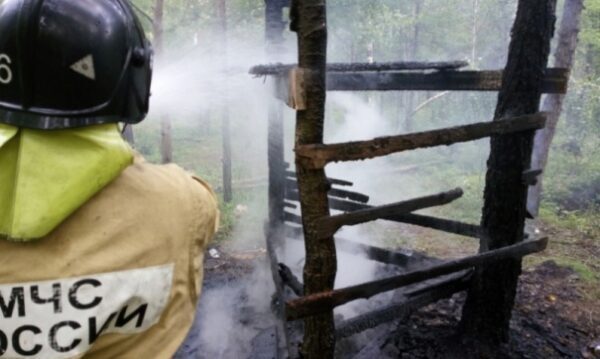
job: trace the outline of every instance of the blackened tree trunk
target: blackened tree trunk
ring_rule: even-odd
[[[562,19],[558,33],[558,44],[555,50],[554,57],[555,58],[554,67],[571,69],[573,65],[580,27],[581,17],[583,6],[583,0],[568,0],[564,2]],[[549,154],[550,148],[561,112],[565,95],[561,94],[551,94],[546,96],[542,106],[542,110],[549,113],[545,128],[538,131],[535,136],[532,160],[532,168],[539,169],[545,169]],[[541,196],[543,188],[542,183],[542,178],[540,178],[537,184],[529,189],[528,209],[530,213],[537,216],[541,200]]]
[[[326,89],[326,55],[327,45],[326,0],[297,0],[292,3],[291,15],[292,19],[291,27],[298,33],[299,65],[304,74],[306,110],[297,111],[296,132],[296,146],[323,143],[323,132]],[[305,238],[306,258],[304,270],[304,294],[311,294],[333,289],[337,267],[336,251],[333,237],[321,238],[317,232],[317,220],[329,214],[327,193],[329,188],[324,169],[306,169],[297,155],[296,166]],[[302,349],[303,356],[310,359],[333,358],[335,345],[333,310],[328,312],[310,317],[305,320],[305,334]]]
[[[512,31],[512,36],[507,63],[495,113],[495,121],[501,121],[508,117],[531,114],[538,111],[541,95],[541,87],[550,50],[550,43],[554,29],[556,0],[519,0],[517,15]],[[528,186],[522,182],[522,173],[530,167],[534,131],[527,131],[521,133],[491,137],[491,152],[488,162],[482,219],[482,227],[486,237],[482,239],[480,251],[485,251],[511,245],[523,240]],[[462,327],[466,336],[494,346],[508,340],[509,326],[519,276],[521,272],[521,259],[510,259],[479,268],[474,276],[463,311]]]

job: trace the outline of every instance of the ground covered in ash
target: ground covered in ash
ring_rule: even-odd
[[[443,358],[583,358],[587,359],[600,358],[600,304],[596,298],[589,298],[582,294],[581,287],[584,283],[576,272],[569,268],[557,265],[554,261],[548,260],[523,271],[521,278],[512,320],[510,342],[499,352],[485,355],[481,353],[473,354],[470,343],[461,343],[455,335],[465,294],[459,294],[421,309],[402,322],[395,321],[353,336],[338,343],[337,356],[341,358],[422,358],[426,359]],[[188,340],[176,358],[272,358],[275,345],[274,320],[267,305],[259,309],[255,308],[245,286],[240,286],[260,264],[266,262],[265,253],[260,251],[242,254],[228,254],[222,250],[220,259],[208,258],[206,264],[204,291],[197,320]],[[203,323],[209,314],[206,301],[223,288],[228,288],[229,302],[222,303],[235,313],[224,330],[213,335],[203,335],[202,331],[212,331],[215,323]],[[219,347],[206,342],[222,341]],[[263,291],[262,296],[270,298],[271,293]],[[229,331],[230,336],[222,336]]]
[[[339,356],[351,358],[472,358],[600,358],[600,352],[594,353],[594,348],[600,345],[600,310],[598,304],[585,299],[578,290],[579,279],[576,273],[569,268],[561,267],[552,261],[547,261],[530,270],[524,271],[521,279],[511,325],[511,335],[509,343],[499,352],[491,354],[475,353],[469,349],[472,343],[461,343],[456,334],[465,294],[458,294],[450,299],[441,301],[421,309],[404,322],[394,324],[385,328],[387,332],[376,329],[364,334],[370,338],[361,342],[359,348],[354,347],[358,352],[354,355],[348,350]]]

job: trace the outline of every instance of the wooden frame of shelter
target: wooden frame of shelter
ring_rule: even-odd
[[[269,109],[269,221],[266,227],[267,248],[276,289],[277,308],[281,321],[279,333],[285,337],[289,356],[312,358],[333,358],[336,340],[403,316],[414,310],[460,291],[469,290],[462,320],[463,334],[494,345],[506,340],[522,257],[546,249],[547,238],[527,238],[524,232],[527,190],[541,171],[529,168],[534,131],[545,126],[545,114],[538,112],[541,93],[566,93],[567,71],[563,69],[548,69],[547,64],[554,27],[556,0],[520,0],[513,29],[506,69],[499,71],[463,71],[464,62],[356,64],[326,64],[327,37],[326,0],[266,0],[266,36],[269,61],[275,63],[283,41],[284,7],[290,7],[291,29],[298,33],[299,60],[297,65],[265,65],[253,67],[251,73],[258,76],[273,76],[277,85],[275,95],[297,110],[295,154],[296,171],[288,170],[284,158],[282,107],[274,100]],[[368,196],[349,190],[351,182],[326,177],[324,168],[330,162],[363,160],[410,150],[476,140],[490,136],[491,144],[481,225],[477,225],[411,213],[417,210],[445,204],[462,197],[462,190],[458,189],[377,207],[368,206]],[[325,91],[420,91],[499,91],[498,104],[492,121],[431,131],[378,138],[372,140],[323,145]],[[428,258],[428,266],[416,267],[420,259],[401,253],[333,237],[342,226],[368,222],[377,219],[407,223],[473,238],[480,241],[479,254],[451,261]],[[343,251],[361,249],[368,259],[410,268],[404,274],[342,289],[333,289],[337,265],[336,248]],[[411,285],[418,284],[403,292],[405,301],[335,324],[332,309],[347,302]],[[287,237],[305,239],[306,255],[303,283],[277,258],[277,249]],[[301,350],[290,328],[294,327],[304,332]],[[290,212],[285,208],[296,208],[299,201],[302,217]],[[330,209],[342,210],[344,214],[330,215]],[[304,318],[303,328],[293,321]]]

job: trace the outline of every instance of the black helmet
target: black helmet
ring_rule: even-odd
[[[0,0],[0,123],[36,129],[60,129],[115,122],[137,123],[144,119],[148,111],[152,70],[152,49],[135,14],[127,0]]]

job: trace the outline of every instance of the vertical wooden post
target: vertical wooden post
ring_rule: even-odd
[[[299,65],[304,75],[306,110],[297,111],[296,128],[296,146],[323,143],[323,132],[326,91],[326,65],[327,37],[326,0],[297,0],[292,2],[292,29],[298,33]],[[317,232],[316,220],[329,215],[327,192],[329,188],[324,169],[309,169],[304,167],[300,158],[296,155],[296,166],[305,238],[306,258],[304,270],[304,294],[311,294],[333,289],[337,268],[336,250],[333,237],[321,238]],[[333,311],[305,319],[305,333],[302,351],[304,358],[333,358],[335,347],[334,324]]]
[[[278,100],[274,97],[269,99],[268,116],[268,160],[269,182],[269,231],[272,232],[283,225],[285,185],[284,133],[283,113],[282,106]],[[283,15],[283,7],[287,5],[287,1],[277,0],[266,0],[265,13],[265,27],[266,53],[268,61],[273,63],[282,61],[283,43],[283,34],[285,23],[282,19]]]
[[[532,114],[538,111],[541,95],[541,88],[550,49],[550,42],[554,29],[556,0],[519,0],[517,15],[513,27],[509,53],[495,115],[495,121],[502,121],[504,117]],[[523,240],[528,186],[522,180],[522,172],[529,169],[533,142],[534,130],[515,134],[496,136],[491,139],[491,152],[488,163],[482,220],[482,227],[487,235],[487,240],[482,240],[481,252],[514,244]],[[463,311],[462,326],[466,335],[493,346],[508,340],[509,326],[519,276],[521,272],[521,259],[509,259],[479,268],[474,276]]]
[[[294,358],[298,356],[296,347],[292,342],[289,331],[285,322],[285,288],[279,273],[277,250],[283,246],[285,238],[284,218],[285,174],[284,145],[284,129],[282,105],[275,97],[275,90],[273,87],[273,96],[268,99],[268,188],[268,199],[269,213],[268,222],[265,229],[266,242],[272,276],[276,292],[276,311],[280,321],[278,325],[278,332],[285,340],[289,357]],[[283,32],[286,24],[283,20],[283,7],[289,6],[289,0],[265,0],[265,35],[266,45],[265,49],[267,59],[270,63],[281,62],[283,50]]]

